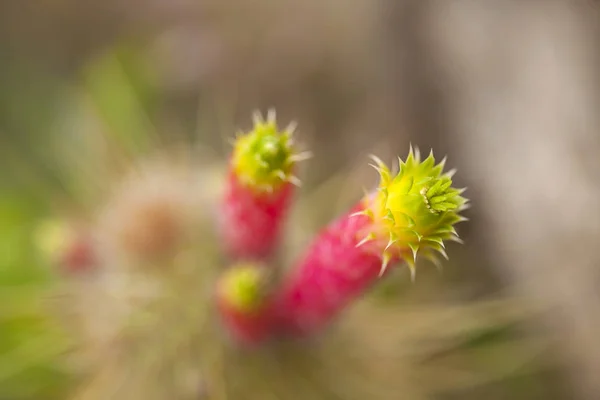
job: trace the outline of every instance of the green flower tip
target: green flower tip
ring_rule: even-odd
[[[263,304],[265,292],[265,280],[264,269],[259,265],[248,263],[236,265],[226,271],[221,281],[220,292],[222,300],[230,307],[239,312],[248,313],[258,310]]]
[[[66,222],[59,219],[48,219],[43,221],[38,225],[33,233],[33,241],[35,246],[43,256],[52,261],[56,260],[67,248],[70,243],[72,243],[75,237],[74,232],[71,230]]]
[[[456,170],[444,172],[445,158],[437,164],[432,151],[426,159],[421,160],[419,150],[411,145],[409,153],[405,161],[399,159],[399,170],[395,174],[377,157],[371,156],[376,163],[372,165],[380,174],[380,182],[376,192],[365,199],[366,205],[365,210],[357,214],[369,216],[373,221],[373,230],[360,244],[375,240],[386,240],[382,270],[386,268],[388,261],[399,254],[408,264],[414,277],[417,254],[421,254],[439,266],[438,255],[448,258],[445,251],[445,241],[462,242],[453,226],[467,219],[459,214],[468,207],[468,200],[461,194],[466,190],[454,188],[452,178]]]
[[[308,152],[294,154],[292,135],[295,129],[295,123],[291,123],[288,127],[280,131],[277,124],[275,111],[270,109],[265,120],[259,113],[255,113],[253,118],[254,126],[249,133],[239,133],[233,143],[234,147],[232,162],[233,169],[237,177],[246,184],[262,192],[271,192],[282,183],[289,182],[295,185],[300,185],[298,178],[293,175],[294,165],[298,162],[308,158],[312,155]]]

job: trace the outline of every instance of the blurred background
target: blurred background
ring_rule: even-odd
[[[276,107],[280,121],[297,120],[300,140],[316,155],[304,172],[305,191],[315,191],[333,176],[366,185],[374,183],[366,165],[369,152],[388,162],[407,153],[409,143],[448,157],[448,166],[458,168],[458,186],[468,186],[473,205],[459,231],[467,244],[449,249],[450,260],[442,275],[434,273],[431,278],[443,297],[468,302],[493,295],[517,300],[513,308],[534,310],[518,327],[533,337],[532,343],[546,343],[532,357],[537,363],[516,379],[500,378],[444,398],[600,398],[600,255],[595,251],[600,239],[600,3],[593,1],[533,1],[335,0],[275,1],[205,0],[55,1],[5,0],[0,3],[0,399],[17,399],[15,385],[38,387],[28,398],[48,399],[60,374],[50,367],[19,368],[20,361],[42,353],[47,346],[19,347],[47,327],[28,318],[12,317],[28,304],[28,292],[18,287],[52,279],[33,253],[33,232],[39,220],[64,209],[75,214],[95,205],[100,172],[92,161],[100,152],[117,161],[125,154],[140,153],[151,143],[206,149],[205,157],[224,158],[229,150],[227,139],[239,129],[248,129],[252,111]],[[522,367],[508,350],[499,358],[513,372]],[[74,179],[90,186],[74,185]]]

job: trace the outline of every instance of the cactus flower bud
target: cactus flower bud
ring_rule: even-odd
[[[354,299],[360,295],[386,272],[387,267],[397,261],[403,261],[408,265],[414,280],[416,256],[420,254],[436,262],[438,253],[447,258],[444,248],[446,240],[460,241],[453,225],[466,219],[458,214],[466,207],[467,200],[460,195],[464,190],[452,188],[452,171],[443,174],[444,161],[436,164],[432,153],[422,162],[418,151],[411,148],[406,161],[400,160],[399,172],[393,175],[389,168],[376,157],[374,166],[380,175],[379,187],[373,192],[366,195],[352,210],[324,228],[318,235],[293,273],[284,284],[277,301],[277,313],[283,328],[305,334],[316,330],[327,323]]]
[[[296,163],[310,156],[309,153],[294,154],[292,137],[294,126],[290,125],[282,131],[278,129],[274,111],[270,110],[266,121],[257,113],[254,117],[254,127],[248,134],[241,134],[235,139],[233,153],[230,160],[229,173],[222,204],[220,226],[221,235],[226,251],[234,258],[263,258],[269,256],[277,244],[293,192],[294,185],[298,186],[300,182],[294,174]]]
[[[83,229],[77,228],[66,222],[59,220],[50,220],[42,222],[36,231],[34,239],[39,250],[50,262],[60,268],[61,272],[68,274],[76,274],[91,270],[97,265],[98,261],[94,242],[90,234]]]
[[[233,340],[243,345],[251,346],[259,343],[266,339],[271,332],[270,303],[268,299],[265,268],[259,265],[249,264],[236,265],[225,271],[217,285],[217,306],[223,324]]]

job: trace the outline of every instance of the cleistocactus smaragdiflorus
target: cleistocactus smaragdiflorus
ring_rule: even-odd
[[[262,342],[269,337],[272,332],[272,307],[267,289],[268,281],[268,271],[263,265],[247,262],[236,264],[226,270],[222,275],[216,285],[216,303],[222,323],[231,338],[236,342],[244,345],[251,346]]]
[[[332,336],[323,335],[325,347],[305,346],[303,341],[276,340],[289,335],[305,338],[320,333],[391,270],[392,265],[404,262],[414,275],[417,256],[436,261],[447,240],[460,241],[453,226],[464,219],[459,213],[468,205],[460,190],[453,187],[452,172],[444,172],[444,161],[437,163],[432,154],[422,160],[418,151],[411,149],[405,161],[399,160],[398,172],[393,172],[380,160],[373,157],[380,179],[378,188],[365,194],[354,206],[322,228],[299,260],[289,260],[288,254],[270,258],[289,230],[296,236],[302,228],[293,223],[283,229],[293,202],[298,162],[308,156],[293,145],[292,126],[280,131],[272,112],[264,119],[255,115],[253,130],[236,138],[231,157],[214,170],[198,170],[195,165],[148,164],[133,169],[92,222],[89,232],[48,225],[40,235],[40,247],[53,250],[51,260],[78,279],[68,279],[62,304],[70,320],[69,333],[77,338],[80,349],[73,361],[84,366],[91,379],[81,387],[83,393],[97,392],[96,398],[125,397],[137,392],[140,398],[199,398],[187,396],[218,389],[219,376],[222,372],[229,382],[236,382],[256,370],[260,381],[295,375],[301,363],[312,373],[314,365],[339,356],[342,345],[336,347],[339,331]],[[339,338],[360,337],[359,343],[375,341],[357,331],[351,316],[342,324]],[[322,369],[327,378],[347,366],[331,365]],[[296,398],[321,398],[309,390]],[[234,384],[227,389],[244,391],[247,384]],[[290,261],[293,268],[286,272],[282,263]],[[385,319],[376,318],[366,324],[385,323]],[[225,346],[222,339],[231,339],[236,346]],[[179,380],[190,375],[191,384]],[[306,386],[304,380],[292,388]],[[93,267],[93,273],[79,274]],[[240,353],[240,347],[254,350]],[[367,395],[355,398],[380,398]]]
[[[414,280],[416,256],[420,254],[436,262],[437,253],[446,257],[444,242],[448,240],[460,241],[454,228],[455,224],[466,219],[458,214],[467,206],[467,200],[461,196],[463,190],[452,187],[452,172],[443,173],[444,161],[437,165],[432,153],[422,162],[418,150],[413,151],[412,146],[406,161],[399,160],[399,173],[393,174],[383,162],[374,157],[376,168],[380,176],[379,188],[366,195],[353,209],[324,228],[316,237],[304,256],[282,286],[279,293],[276,306],[279,323],[284,330],[304,335],[317,331],[328,323],[352,301],[363,293],[395,262],[403,261],[408,265]]]
[[[261,259],[269,256],[277,245],[295,187],[299,185],[299,180],[295,175],[296,163],[311,156],[309,152],[295,153],[292,136],[294,129],[293,123],[280,132],[275,117],[275,113],[272,109],[268,114],[266,121],[257,112],[254,117],[254,127],[250,132],[239,134],[234,143],[233,153],[229,161],[229,169],[220,214],[220,231],[224,249],[232,258]]]
[[[304,335],[316,332],[331,321],[350,303],[362,294],[383,275],[392,264],[403,261],[408,267],[414,280],[417,254],[438,264],[438,255],[446,256],[445,241],[460,241],[453,225],[466,219],[459,213],[466,208],[468,201],[462,195],[464,189],[457,189],[452,186],[453,171],[444,172],[445,159],[437,164],[432,152],[422,161],[419,150],[411,147],[406,160],[399,159],[398,172],[394,173],[377,157],[372,157],[380,179],[377,189],[366,194],[352,209],[323,228],[315,238],[302,258],[271,296],[273,303],[268,305],[262,304],[262,314],[255,309],[246,313],[255,330],[259,325],[263,332],[278,329],[284,332]],[[289,206],[291,189],[290,179],[295,158],[291,154],[289,131],[278,132],[273,113],[265,122],[260,118],[255,118],[255,129],[249,134],[238,137],[235,143],[221,224],[224,240],[231,254],[238,257],[265,256],[275,247]],[[232,314],[231,307],[225,311],[225,317],[238,316],[230,321],[243,321],[244,310],[238,309]],[[226,295],[232,296],[229,302],[235,300],[235,292]]]
[[[99,262],[94,238],[92,234],[86,229],[73,223],[69,223],[58,220],[48,220],[41,224],[36,231],[34,235],[34,240],[36,244],[46,257],[62,272],[68,275],[83,273],[92,270]]]

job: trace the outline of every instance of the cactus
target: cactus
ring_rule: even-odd
[[[258,345],[269,339],[273,333],[273,326],[272,309],[269,292],[266,287],[269,283],[270,275],[264,265],[258,265],[251,263],[241,263],[233,266],[223,273],[216,285],[216,302],[223,326],[234,343],[250,347]]]
[[[527,317],[527,311],[500,300],[471,305],[412,305],[410,292],[401,302],[383,301],[366,290],[381,277],[399,270],[390,266],[402,261],[415,271],[415,254],[435,259],[437,253],[444,255],[444,241],[459,239],[452,226],[464,218],[458,215],[467,203],[431,155],[421,162],[417,152],[412,150],[396,175],[376,159],[380,180],[378,189],[365,195],[354,207],[324,226],[298,261],[285,254],[278,260],[269,257],[288,234],[299,234],[299,224],[285,224],[295,191],[296,163],[307,155],[295,152],[290,129],[279,131],[272,112],[266,121],[256,116],[254,130],[235,139],[233,154],[226,162],[201,166],[170,161],[157,163],[142,157],[110,192],[103,194],[100,209],[92,211],[86,231],[93,240],[85,241],[94,266],[87,275],[80,269],[62,269],[55,291],[53,313],[63,325],[71,350],[57,358],[71,376],[69,390],[56,398],[89,400],[102,399],[232,399],[261,400],[271,398],[328,400],[332,398],[390,400],[399,398],[422,399],[483,383],[490,375],[503,377],[514,370],[514,356],[500,369],[483,368],[474,356],[443,359],[443,354],[466,353],[461,347],[474,331],[491,334]],[[51,235],[41,242],[46,254],[71,254],[65,243],[77,244],[77,236],[62,235],[60,229],[46,229]],[[529,360],[537,357],[516,346],[508,352]],[[420,280],[412,292],[424,291],[433,298],[436,293]],[[302,218],[312,218],[308,209],[299,209]],[[303,340],[287,337],[288,332],[299,333]],[[457,369],[471,374],[450,375]],[[345,311],[335,324],[329,323]],[[296,267],[287,272],[288,263]]]
[[[461,242],[454,228],[454,224],[467,220],[458,214],[467,208],[468,200],[461,196],[465,189],[456,189],[451,186],[454,170],[443,174],[445,159],[436,166],[433,152],[421,163],[419,150],[413,151],[412,145],[406,161],[399,160],[400,171],[393,177],[387,166],[377,157],[373,157],[376,163],[375,168],[380,174],[380,184],[375,194],[364,199],[364,209],[353,214],[366,216],[373,225],[358,246],[371,246],[382,255],[382,271],[391,259],[398,256],[408,264],[413,280],[415,275],[415,264],[418,252],[422,251],[425,257],[437,263],[436,252],[447,258],[443,242],[448,240]]]
[[[45,257],[58,267],[65,273],[70,275],[88,272],[94,268],[98,262],[95,252],[94,238],[86,229],[69,224],[59,220],[48,220],[40,223],[35,233],[35,238],[36,246],[43,252]]]
[[[268,114],[266,121],[257,112],[254,117],[254,128],[247,134],[240,133],[234,143],[234,150],[230,160],[229,173],[220,212],[220,228],[223,245],[228,254],[235,258],[254,258],[261,259],[270,255],[277,245],[294,190],[301,182],[295,175],[296,163],[309,157],[309,152],[294,154],[292,136],[295,124],[289,125],[285,130],[279,131],[275,117],[275,113],[272,109]]]
[[[329,225],[317,236],[279,295],[278,313],[285,329],[306,334],[317,330],[340,312],[347,304],[367,290],[386,270],[391,263],[401,260],[408,265],[414,280],[415,264],[419,250],[436,262],[434,251],[445,255],[444,240],[459,240],[453,225],[464,219],[457,212],[465,207],[468,201],[459,195],[462,191],[452,188],[451,174],[442,174],[443,162],[436,166],[433,154],[421,162],[418,151],[414,153],[412,147],[405,162],[400,159],[400,170],[394,177],[387,166],[375,157],[375,167],[380,175],[380,184],[375,192],[367,194],[354,209]]]

